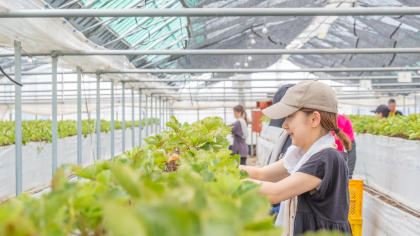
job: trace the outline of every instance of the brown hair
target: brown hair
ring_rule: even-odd
[[[337,135],[344,147],[346,151],[350,151],[352,149],[352,145],[350,140],[347,134],[342,131],[342,130],[338,128],[337,121],[338,114],[334,113],[310,109],[301,109],[301,111],[306,112],[308,115],[316,111],[320,114],[321,120],[320,125],[321,123],[321,127],[328,131],[334,131],[336,135]]]
[[[248,125],[247,115],[243,106],[242,105],[238,105],[234,107],[233,110],[237,112],[240,112],[242,117],[246,122]]]

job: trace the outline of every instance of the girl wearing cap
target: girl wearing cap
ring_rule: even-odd
[[[246,140],[248,136],[247,125],[248,125],[247,120],[247,116],[243,106],[239,105],[238,105],[233,108],[234,113],[234,117],[238,120],[237,121],[229,126],[233,126],[232,131],[233,139],[234,139],[232,147],[232,155],[237,154],[241,156],[241,160],[240,164],[242,165],[246,165],[246,161],[248,153],[248,147],[246,143]]]
[[[347,154],[336,149],[334,136],[328,131],[334,131],[341,141],[346,150],[351,150],[351,143],[347,135],[337,127],[337,108],[338,102],[334,92],[328,85],[317,81],[303,81],[288,90],[281,101],[264,110],[263,113],[271,119],[278,119],[286,117],[283,127],[291,137],[292,142],[283,159],[271,165],[261,168],[255,168],[247,166],[241,166],[239,168],[249,172],[250,180],[261,185],[259,193],[268,197],[272,203],[282,202],[279,214],[276,220],[276,225],[283,227],[283,235],[300,235],[306,232],[321,230],[336,230],[351,236],[351,229],[348,219],[349,202]]]

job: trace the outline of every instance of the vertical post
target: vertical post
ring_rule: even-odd
[[[162,121],[163,117],[162,116],[162,99],[160,96],[159,101],[159,115],[160,113],[159,118],[159,123],[158,123],[159,125],[158,130],[159,128],[159,133],[161,133]]]
[[[199,109],[197,107],[197,121],[201,120],[200,119],[199,113]]]
[[[151,131],[150,129],[150,134],[154,133],[153,132],[154,119],[153,116],[153,94],[151,94],[150,99],[151,106],[150,113],[151,120],[150,127]]]
[[[57,122],[57,66],[58,58],[56,57],[52,57],[52,176],[56,172],[58,164],[57,161],[58,150],[57,146],[58,138],[57,131],[58,133]]]
[[[141,146],[142,144],[142,127],[143,129],[142,124],[142,93],[140,88],[139,90],[139,140],[138,145]]]
[[[16,185],[16,197],[22,193],[22,122],[21,99],[21,87],[15,84],[15,163]],[[18,41],[14,41],[15,57],[15,79],[19,84],[21,81],[21,43]]]
[[[97,137],[97,160],[100,160],[101,158],[101,126],[100,109],[100,105],[101,107],[100,100],[100,75],[101,74],[97,73],[97,88],[96,107],[96,119]]]
[[[124,154],[125,150],[125,83],[123,80],[122,85],[122,151]]]
[[[166,111],[167,118],[167,122],[171,121],[170,120],[169,107],[169,103],[170,103],[168,98],[167,103],[166,109],[167,113]],[[167,130],[170,130],[168,129],[170,128],[166,127]]]
[[[115,143],[114,122],[114,102],[114,80],[111,80],[111,158],[114,157],[115,157]]]
[[[162,117],[162,125],[164,131],[166,127],[166,116],[165,118],[166,114],[166,109],[165,111],[166,107],[166,102],[163,98],[162,102],[162,106],[163,104],[162,109],[163,114]]]
[[[418,96],[414,95],[414,109],[416,115],[417,113],[417,97]]]
[[[145,119],[146,133],[146,137],[150,136],[149,135],[149,123],[148,108],[148,97],[146,94],[145,99]]]
[[[403,103],[404,115],[408,115],[407,111],[406,110],[406,104],[405,100],[406,96],[404,95],[403,99]]]
[[[132,122],[131,126],[132,132],[132,146],[134,149],[135,145],[135,124],[134,107],[134,89],[132,89],[132,110],[131,108],[132,112]]]
[[[254,153],[253,146],[253,135],[252,124],[251,126],[251,155],[249,156],[253,157]],[[250,92],[251,98],[251,110],[250,108],[251,112],[251,118],[252,116],[252,111],[254,103],[252,97],[252,88],[251,90],[251,94]]]
[[[78,165],[82,165],[82,97],[81,92],[82,94],[81,83],[81,67],[78,66],[77,69],[77,163]]]
[[[226,106],[225,102],[226,96],[226,88],[225,81],[223,82],[224,84],[224,90],[223,88],[224,92],[223,91],[224,95],[224,102],[223,100],[224,108],[224,122],[227,123],[226,116]]]
[[[156,97],[155,100],[155,134],[158,134],[158,128],[157,130],[158,124],[157,120],[158,118],[158,97]]]

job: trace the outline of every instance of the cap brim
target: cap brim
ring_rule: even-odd
[[[285,104],[281,102],[277,102],[279,103],[274,104],[271,106],[263,110],[262,109],[263,114],[271,119],[280,119],[288,116],[301,109],[302,108],[295,107],[288,105]]]
[[[282,126],[285,120],[285,118],[280,118],[282,119],[271,119],[269,125],[269,126],[274,127],[282,128]]]

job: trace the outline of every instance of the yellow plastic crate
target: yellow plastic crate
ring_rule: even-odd
[[[363,219],[349,219],[350,225],[351,225],[352,233],[353,236],[362,236],[362,229]]]
[[[362,219],[363,193],[363,180],[349,180],[349,192],[350,198],[349,213],[349,217],[348,215],[349,220],[354,219]]]

